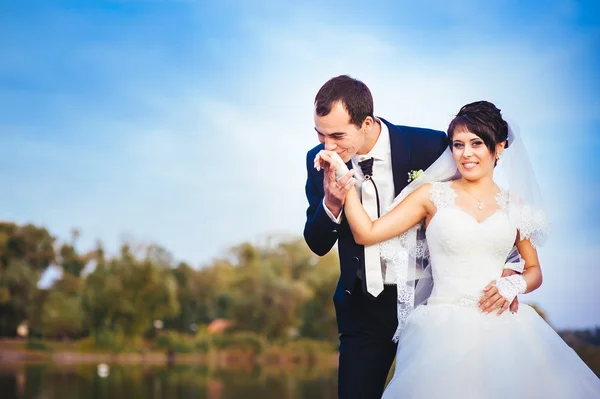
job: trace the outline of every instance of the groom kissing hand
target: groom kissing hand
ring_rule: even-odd
[[[355,242],[348,224],[343,215],[344,198],[351,186],[355,185],[364,208],[373,219],[378,217],[392,204],[393,200],[408,183],[407,178],[410,171],[427,169],[447,148],[447,136],[443,131],[395,125],[374,115],[373,99],[369,89],[363,82],[342,74],[326,82],[317,93],[314,105],[314,125],[320,144],[308,152],[306,194],[309,204],[304,232],[305,241],[315,254],[323,256],[337,243],[340,262],[340,278],[333,298],[340,337],[338,395],[340,399],[358,398],[362,399],[381,398],[388,373],[394,358],[397,346],[392,340],[397,324],[396,299],[397,292],[393,275],[379,255],[379,246],[362,246]],[[342,173],[327,165],[324,169],[315,168],[315,157],[323,148],[338,155],[350,172]]]

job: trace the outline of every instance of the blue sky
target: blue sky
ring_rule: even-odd
[[[72,227],[81,228],[80,250],[90,249],[99,239],[112,251],[124,240],[161,243],[179,259],[201,266],[243,240],[261,241],[271,234],[301,235],[304,219],[305,152],[317,142],[312,123],[312,104],[316,91],[329,78],[346,72],[366,82],[374,94],[376,113],[395,123],[444,129],[462,104],[484,98],[497,104],[521,129],[552,216],[555,234],[540,252],[545,278],[543,287],[523,300],[539,303],[557,328],[600,326],[599,296],[600,223],[596,214],[600,184],[600,79],[600,13],[593,1],[496,1],[370,1],[368,10],[361,1],[301,2],[249,1],[121,1],[5,1],[0,4],[0,143],[0,181],[4,190],[0,200],[0,219],[44,225],[65,241]]]

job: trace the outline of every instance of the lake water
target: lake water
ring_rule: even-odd
[[[152,399],[156,398],[235,399],[239,398],[252,399],[298,399],[337,398],[337,370],[305,366],[288,369],[272,366],[268,368],[256,366],[237,370],[210,369],[204,366],[182,365],[167,366],[111,365],[99,368],[96,364],[59,366],[51,364],[47,365],[0,366],[0,399],[73,399],[77,398],[96,399]]]

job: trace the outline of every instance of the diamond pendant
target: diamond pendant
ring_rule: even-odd
[[[483,202],[479,201],[478,200],[478,204],[477,208],[480,210],[484,209],[483,208]]]

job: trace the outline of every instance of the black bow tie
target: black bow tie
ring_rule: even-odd
[[[362,171],[365,178],[365,182],[369,181],[373,184],[375,191],[377,207],[377,214],[379,218],[381,216],[379,195],[377,187],[375,183],[372,179],[373,169],[373,165],[374,159],[370,158],[362,161],[358,163]]]
[[[368,179],[372,178],[373,166],[374,159],[372,158],[368,158],[358,163],[366,179]]]

